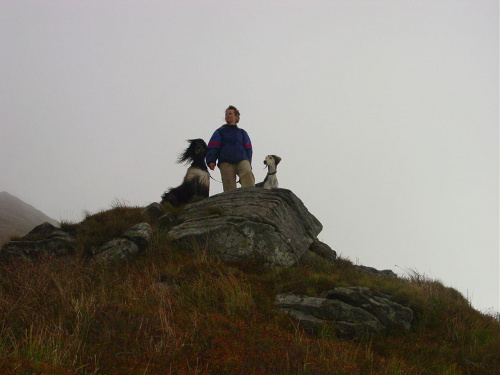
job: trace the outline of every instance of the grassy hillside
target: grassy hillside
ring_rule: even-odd
[[[187,250],[168,244],[165,231],[155,227],[152,245],[133,263],[110,266],[95,264],[85,259],[89,250],[122,233],[132,225],[144,220],[140,208],[117,207],[91,216],[77,224],[63,223],[62,228],[71,232],[82,242],[79,257],[0,265],[0,374],[352,374],[499,374],[500,367],[500,324],[497,318],[476,312],[459,292],[413,273],[406,279],[386,279],[360,274],[348,260],[340,259],[334,265],[320,262],[287,269],[270,269],[257,261],[241,263],[224,262],[207,253],[202,246]],[[276,309],[273,304],[275,294],[288,291],[316,296],[334,286],[365,286],[393,296],[396,301],[413,309],[415,316],[412,331],[352,341],[337,339],[327,329],[317,338],[307,336],[294,321]]]

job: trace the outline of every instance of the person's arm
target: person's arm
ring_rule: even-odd
[[[252,157],[253,153],[252,144],[249,136],[247,132],[245,130],[244,132],[244,148],[250,164],[252,163]]]
[[[208,166],[211,170],[214,170],[219,154],[221,146],[221,138],[220,134],[218,130],[216,130],[213,134],[208,144],[208,148],[207,152],[206,159],[205,159]]]

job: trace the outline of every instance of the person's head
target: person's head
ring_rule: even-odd
[[[233,106],[230,106],[226,109],[225,114],[225,120],[227,124],[231,125],[235,125],[239,122],[240,118],[240,113],[237,108]]]

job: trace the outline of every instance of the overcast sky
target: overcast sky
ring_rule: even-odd
[[[263,158],[270,153],[283,157],[277,173],[281,187],[292,190],[324,225],[319,238],[352,262],[382,269],[391,269],[402,276],[411,269],[461,291],[478,310],[499,309],[499,5],[497,0],[380,0],[223,1],[63,0],[1,0],[0,11],[0,190],[13,194],[57,220],[81,221],[84,210],[93,213],[110,208],[115,201],[142,206],[159,200],[164,190],[181,182],[186,168],[174,162],[189,138],[208,138],[224,121],[224,111],[229,104],[241,110],[240,126],[249,132],[254,148],[253,167],[257,182],[264,179]],[[212,181],[211,195],[222,192],[222,184]],[[221,181],[217,169],[212,176]]]

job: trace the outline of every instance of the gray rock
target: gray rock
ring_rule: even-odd
[[[140,250],[145,249],[149,244],[152,233],[151,226],[147,223],[143,222],[135,225],[128,230],[121,237],[130,240],[136,244]]]
[[[169,232],[169,237],[171,241],[189,246],[194,242],[200,243],[219,254],[223,259],[236,260],[242,260],[254,257],[264,258],[266,262],[272,265],[289,267],[295,264],[309,248],[315,240],[322,229],[322,225],[307,209],[302,202],[290,190],[282,189],[276,189],[268,190],[256,188],[242,188],[216,195],[195,203],[186,205],[185,210],[178,216],[178,223]]]
[[[311,297],[287,293],[277,295],[275,301],[276,306],[296,319],[308,332],[317,333],[327,324],[331,326],[337,336],[349,338],[383,333],[388,329],[395,329],[410,330],[413,317],[412,309],[402,306],[391,300],[389,296],[380,294],[376,295],[367,288],[359,287],[341,287],[325,292],[319,297]]]
[[[54,238],[38,241],[12,241],[5,245],[0,253],[2,259],[4,260],[17,258],[32,259],[48,256],[63,256],[73,254],[75,250],[75,241],[59,238]]]
[[[339,287],[332,290],[327,291],[321,294],[321,297],[336,300],[342,301],[350,305],[361,308],[373,315],[387,328],[397,328],[407,330],[411,329],[411,323],[413,319],[413,313],[411,309],[403,306],[391,300],[390,296],[382,294],[376,294],[366,287]]]
[[[360,265],[356,265],[358,266],[355,266],[359,272],[379,277],[382,277],[397,278],[397,274],[393,272],[394,271],[388,269],[386,270],[377,270],[376,268]]]
[[[44,239],[55,232],[58,231],[62,232],[59,228],[55,226],[48,222],[45,222],[35,227],[28,233],[24,236],[21,238],[25,241],[33,241],[40,240]]]
[[[132,241],[128,239],[124,238],[117,238],[108,242],[96,251],[93,258],[99,262],[111,262],[128,260],[132,260],[136,258],[140,250],[138,246]]]
[[[164,207],[160,204],[155,202],[150,204],[144,208],[143,212],[151,218],[163,228],[170,229],[176,221],[175,216],[171,213],[166,211]]]
[[[309,266],[314,267],[318,265],[323,264],[325,260],[324,258],[309,250],[307,250],[302,256],[299,262],[302,266],[309,267]]]
[[[298,321],[301,326],[310,334],[314,335],[321,331],[325,324],[325,320],[321,319],[309,314],[305,313],[299,309],[289,308],[284,304],[283,303],[283,307],[280,307],[280,310],[286,313],[293,318]]]
[[[165,214],[158,218],[158,222],[161,227],[169,229],[174,225],[176,219],[172,213],[165,213]]]
[[[45,239],[58,239],[70,241],[74,240],[74,238],[68,233],[58,229],[56,229],[56,230],[49,234]]]
[[[120,238],[116,238],[108,242],[93,252],[94,259],[98,261],[108,261],[115,262],[113,261],[131,260],[135,259],[140,252],[146,248],[149,244],[152,233],[152,229],[148,223],[143,222],[135,225],[128,229]]]
[[[311,245],[310,244],[309,250],[314,253],[325,259],[329,260],[333,262],[337,259],[337,253],[326,244],[316,239]]]
[[[33,259],[42,257],[59,256],[64,256],[73,254],[76,249],[76,242],[72,236],[49,223],[46,222],[36,227],[19,241],[10,241],[4,246],[0,252],[0,259],[4,260],[21,259]]]
[[[143,212],[151,217],[151,218],[156,219],[160,218],[161,216],[165,214],[165,212],[161,204],[157,203],[152,203],[150,204],[144,208]]]
[[[381,333],[385,327],[379,322],[377,318],[368,312],[358,307],[352,306],[341,301],[323,298],[309,297],[288,293],[277,295],[275,302],[276,306],[293,317],[297,319],[302,326],[311,333],[317,333],[324,326],[328,323],[339,337],[346,337],[351,338],[357,336],[363,336],[375,333]]]

